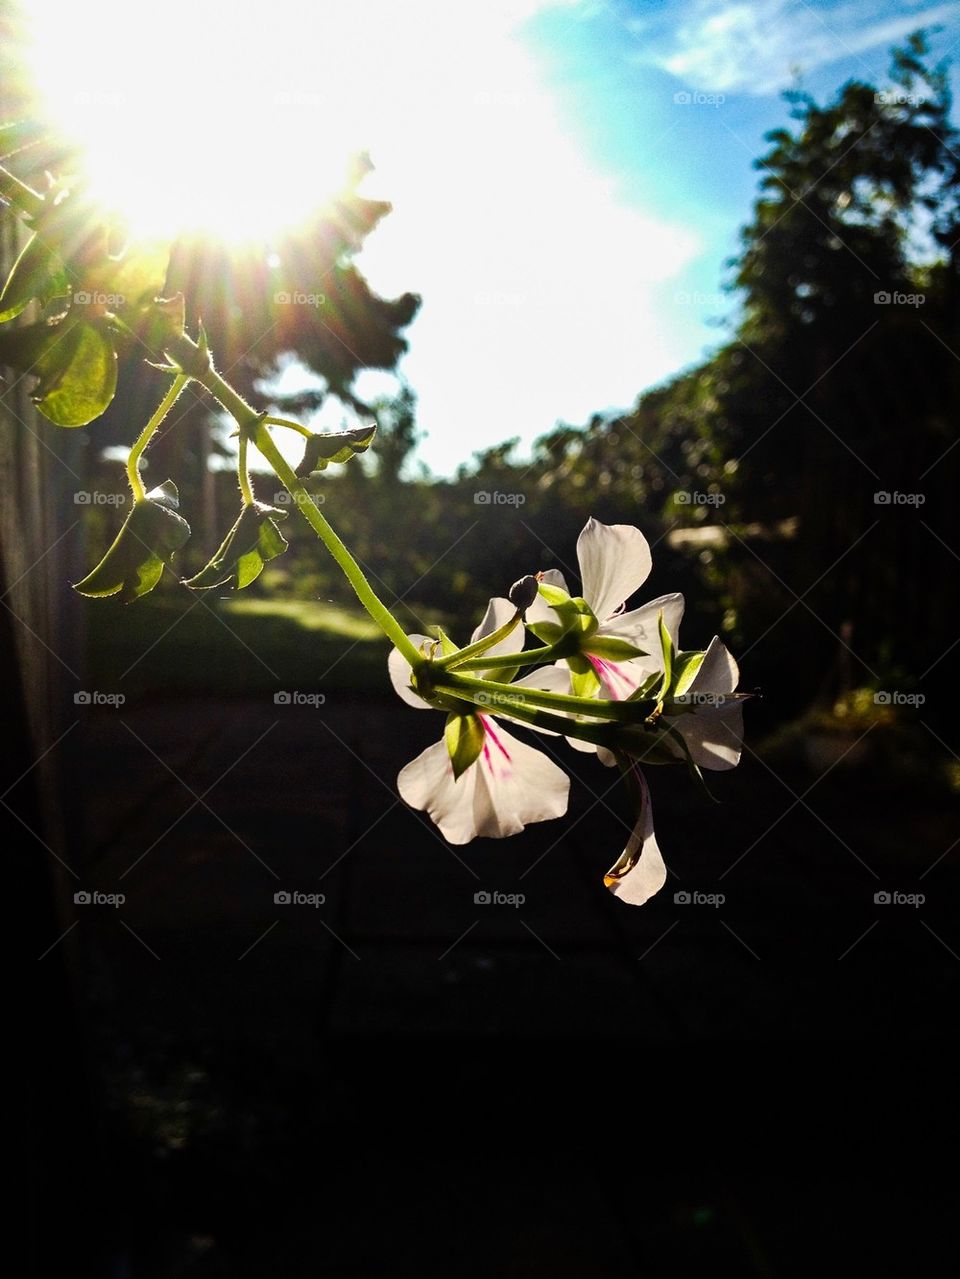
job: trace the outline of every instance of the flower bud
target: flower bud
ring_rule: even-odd
[[[508,594],[508,599],[522,614],[533,604],[538,595],[539,583],[538,576],[526,575],[512,585]]]

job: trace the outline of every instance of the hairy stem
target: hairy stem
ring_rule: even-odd
[[[151,417],[131,449],[127,463],[127,475],[136,502],[145,498],[145,489],[139,471],[140,458],[155,432],[161,424],[190,380],[185,374],[178,374],[155,412]]]

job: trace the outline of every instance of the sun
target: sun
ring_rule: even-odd
[[[349,5],[305,3],[301,0],[220,4],[205,0],[167,0],[162,7],[121,0],[89,0],[68,6],[61,0],[34,0],[24,5],[30,72],[38,90],[44,117],[81,152],[85,176],[98,198],[124,216],[135,235],[171,237],[184,230],[203,230],[227,241],[267,240],[304,219],[340,187],[351,156],[368,145],[349,110],[343,66],[334,50],[348,57],[355,33]]]

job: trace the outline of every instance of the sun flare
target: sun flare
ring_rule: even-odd
[[[319,47],[342,49],[351,37],[347,6],[306,4],[299,0],[273,0],[270,5],[198,3],[194,0],[167,0],[163,7],[130,5],[129,0],[92,0],[70,7],[59,0],[35,0],[26,9],[31,68],[47,117],[81,152],[85,173],[96,195],[127,218],[135,235],[168,237],[184,229],[203,229],[229,241],[265,239],[300,221],[339,187],[351,155],[365,146],[344,109],[343,76],[320,64]]]

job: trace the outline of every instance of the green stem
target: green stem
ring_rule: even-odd
[[[511,634],[521,619],[521,614],[518,610],[507,622],[487,636],[434,662],[434,668],[442,670],[458,668],[468,661],[474,660]],[[500,659],[491,656],[486,663],[479,664],[483,670],[489,663],[504,666],[517,666],[515,655],[505,655]]]
[[[526,704],[565,711],[569,713],[631,724],[641,724],[653,703],[607,701],[594,698],[580,698],[533,688],[478,679],[449,672],[441,672],[432,685],[440,691],[448,691],[465,696],[476,703],[476,693],[484,694],[489,700],[493,695],[500,705]]]
[[[499,668],[506,669],[520,668],[531,665],[542,665],[560,658],[562,645],[548,645],[542,647],[524,650],[514,654],[496,655],[486,658],[470,658],[462,662],[454,662],[449,665],[460,671],[495,669]],[[446,667],[450,658],[434,664]],[[459,653],[453,657],[460,657]]]
[[[140,459],[148,443],[190,380],[185,374],[178,374],[155,412],[146,425],[131,449],[127,463],[127,476],[132,489],[135,502],[145,499],[145,489],[139,471]]]
[[[414,669],[424,664],[424,658],[397,621],[373,590],[359,566],[319,509],[308,490],[283,457],[265,426],[259,420],[254,435],[254,443],[293,498],[295,503],[346,576],[363,606]]]
[[[298,423],[288,420],[267,415],[261,419],[265,425],[272,425],[284,427],[294,431],[309,439],[314,433],[307,428]]]
[[[241,430],[238,449],[238,478],[244,506],[252,506],[254,502],[254,496],[251,484],[248,462],[248,452],[249,436]]]

